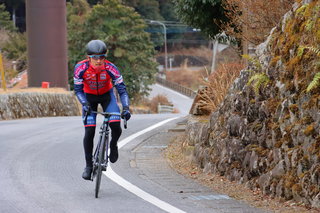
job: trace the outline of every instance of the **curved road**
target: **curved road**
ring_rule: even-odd
[[[133,115],[128,124],[128,129],[124,130],[119,142],[120,154],[120,159],[109,167],[102,180],[100,193],[98,200],[94,196],[95,182],[83,180],[81,176],[85,164],[82,145],[83,127],[80,117],[55,117],[0,121],[0,138],[1,142],[0,155],[0,212],[112,212],[148,213],[153,212],[264,212],[260,209],[256,209],[215,192],[198,184],[193,181],[182,176],[173,170],[163,157],[163,149],[176,137],[176,133],[169,133],[168,129],[174,128],[178,122],[184,120],[186,113],[177,114]],[[169,95],[179,96],[182,102],[179,106],[182,112],[187,112],[193,100],[180,96],[174,92]],[[169,93],[168,89],[155,85],[155,89],[165,90]],[[99,116],[98,121],[103,119]]]
[[[151,99],[159,94],[164,95],[173,102],[174,106],[178,109],[180,114],[183,115],[188,115],[193,101],[194,100],[182,94],[167,88],[161,85],[157,84],[151,86],[152,92],[151,90],[149,98]]]

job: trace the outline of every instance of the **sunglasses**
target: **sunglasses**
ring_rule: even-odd
[[[99,60],[98,59],[102,60],[106,58],[106,54],[101,54],[103,55],[89,55],[89,57],[95,60]]]

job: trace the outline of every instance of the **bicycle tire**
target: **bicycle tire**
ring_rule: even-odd
[[[98,168],[96,180],[95,195],[96,198],[98,198],[100,188],[102,172],[102,164],[104,160],[105,152],[106,138],[106,134],[105,132],[102,134],[101,141],[102,139],[99,151]]]

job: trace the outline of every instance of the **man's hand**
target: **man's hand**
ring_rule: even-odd
[[[87,103],[84,103],[82,108],[84,112],[88,113],[89,116],[92,111],[92,109],[89,102],[85,102]]]
[[[123,110],[121,114],[121,118],[124,119],[124,116],[128,122],[128,120],[129,120],[131,116],[130,111],[128,107],[123,107]]]

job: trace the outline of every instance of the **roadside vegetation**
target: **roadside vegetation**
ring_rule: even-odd
[[[148,27],[145,20],[172,21],[179,22],[174,12],[174,4],[169,0],[161,0],[127,1],[109,0],[100,1],[92,0],[67,0],[68,53],[69,77],[69,83],[72,90],[73,88],[73,68],[78,61],[85,59],[85,46],[91,39],[101,39],[109,46],[108,59],[118,67],[122,74],[127,85],[127,89],[132,101],[137,101],[147,95],[149,90],[149,86],[155,82],[154,74],[157,72],[157,62],[155,62],[156,49],[163,51],[163,47],[164,43],[163,39],[162,26],[153,26],[159,33],[152,33],[152,43],[150,38],[151,34],[146,32]],[[16,77],[19,73],[27,68],[27,46],[26,33],[20,33],[13,25],[8,8],[6,6],[10,8],[10,12],[25,2],[22,0],[0,0],[0,27],[1,31],[0,48],[2,50],[7,86],[12,78]],[[181,33],[173,35],[168,33],[168,39],[172,38],[181,39],[185,35]],[[17,70],[13,70],[13,61],[17,62]]]
[[[13,23],[10,19],[10,13],[5,10],[5,5],[0,3],[0,49],[2,54],[3,68],[4,66],[5,81],[8,82],[18,74],[18,72],[24,68],[24,63],[26,56],[26,38],[25,34],[22,34],[17,31],[17,28],[14,27]],[[13,70],[12,63],[14,61],[16,61],[18,70]],[[1,88],[4,86],[1,79],[0,84]]]
[[[163,33],[156,33],[152,39],[158,38],[157,42],[151,42],[149,34],[144,32],[147,27],[144,20],[173,21],[180,21],[201,30],[202,34],[212,40],[214,36],[223,30],[240,41],[249,41],[255,43],[262,41],[266,38],[266,33],[257,34],[261,29],[255,25],[253,28],[247,27],[245,32],[239,29],[245,26],[252,26],[251,20],[256,20],[264,24],[264,32],[268,32],[293,2],[293,0],[287,0],[275,10],[270,8],[274,5],[279,4],[280,0],[273,0],[272,4],[265,1],[261,4],[252,5],[245,1],[243,7],[239,7],[239,0],[219,0],[207,1],[197,0],[193,1],[181,0],[136,0],[132,1],[123,0],[121,5],[117,0],[105,0],[101,5],[98,0],[67,0],[68,47],[69,57],[69,82],[72,89],[73,84],[72,77],[74,64],[86,57],[84,46],[92,39],[100,39],[106,42],[109,47],[108,59],[117,65],[122,73],[127,84],[132,103],[136,105],[142,103],[148,93],[150,85],[154,83],[154,75],[157,71],[157,64],[153,59],[157,55],[154,47],[163,45]],[[195,90],[202,86],[207,88],[202,96],[203,99],[201,103],[204,107],[214,111],[240,70],[244,67],[240,64],[229,64],[225,62],[216,69],[213,75],[208,76],[206,67],[196,70],[191,69],[182,63],[179,70],[167,72],[167,80],[177,83]],[[4,4],[0,5],[0,15],[1,19],[0,26],[1,30],[0,47],[3,51],[6,81],[8,81],[26,68],[27,51],[26,46],[26,35],[17,31],[10,20],[10,14],[6,11],[5,6],[17,6],[23,2],[22,0],[13,1],[7,0],[1,0]],[[171,54],[188,54],[211,57],[210,49],[200,47],[190,48],[195,45],[188,44],[183,48],[171,49]],[[243,8],[247,8],[259,15],[259,11],[270,11],[263,16],[255,17],[249,20],[245,18],[244,13],[239,13]],[[17,71],[13,70],[12,61],[18,61]],[[183,35],[172,35],[168,34],[169,38],[182,38]],[[235,31],[230,30],[236,25]],[[215,14],[211,11],[220,11]],[[229,13],[223,13],[225,9]],[[163,54],[162,50],[158,55]],[[237,6],[232,9],[232,5]],[[252,38],[247,37],[252,34]]]
[[[187,67],[182,67],[177,70],[173,71],[168,71],[166,74],[166,80],[176,83],[189,88],[196,91],[202,83],[202,79],[205,75],[206,77],[206,68],[204,67],[199,69],[193,70]]]
[[[69,20],[68,25],[69,83],[71,85],[73,85],[73,68],[78,61],[85,59],[86,54],[85,47],[88,42],[93,39],[99,39],[105,42],[108,47],[108,52],[107,59],[116,65],[120,71],[126,83],[128,93],[132,100],[139,97],[147,94],[149,90],[149,85],[154,84],[154,75],[157,71],[157,63],[152,59],[157,55],[148,33],[143,30],[147,27],[139,14],[135,13],[134,9],[120,4],[117,0],[105,0],[103,4],[98,4],[89,9],[89,5],[79,12],[79,8],[69,3],[67,6]],[[83,0],[82,3],[87,3]]]
[[[201,98],[198,103],[200,109],[203,109],[207,111],[214,112],[222,102],[225,96],[234,82],[235,79],[239,77],[240,71],[245,68],[244,64],[240,62],[238,63],[230,63],[226,61],[223,63],[221,63],[219,67],[209,76],[202,78],[202,85],[204,85],[203,92],[198,93]]]
[[[152,112],[150,113],[158,113],[158,105],[173,106],[174,108],[173,114],[174,113],[179,113],[179,109],[175,107],[174,107],[173,103],[169,100],[166,94],[159,94],[151,99],[144,97],[140,103],[135,103],[133,107],[138,109],[149,110]]]

